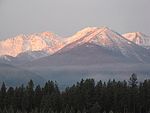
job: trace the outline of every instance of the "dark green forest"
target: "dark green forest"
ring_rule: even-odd
[[[40,85],[35,86],[32,80],[30,80],[26,86],[23,85],[19,87],[6,87],[5,83],[4,82],[1,86],[0,93],[0,113],[150,113],[150,80],[145,80],[141,82],[138,82],[136,74],[132,74],[129,80],[119,81],[114,80],[110,80],[106,82],[100,80],[96,83],[94,79],[90,79],[82,80],[71,86],[66,88],[64,91],[60,91],[56,82],[50,81],[46,82],[44,86],[40,86]]]

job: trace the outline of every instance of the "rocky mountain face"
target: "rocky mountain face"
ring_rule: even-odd
[[[24,56],[32,59],[36,59],[50,55],[55,53],[64,47],[67,46],[71,47],[71,45],[74,46],[77,44],[78,45],[84,43],[92,43],[101,46],[111,49],[115,49],[121,52],[122,52],[122,54],[126,55],[130,52],[131,54],[135,54],[131,48],[130,50],[130,46],[134,43],[141,46],[148,48],[150,47],[150,37],[143,34],[139,32],[129,33],[121,35],[106,27],[99,27],[101,28],[95,27],[88,27],[78,32],[74,35],[71,37],[66,38],[62,38],[55,34],[50,32],[46,32],[28,35],[20,35],[15,37],[0,41],[0,54],[1,58],[8,57],[8,56],[15,57],[19,56],[19,58]]]
[[[40,67],[59,66],[82,65],[97,65],[101,64],[120,63],[145,63],[150,62],[150,52],[148,52],[148,50],[141,47],[132,42],[133,41],[128,40],[121,35],[106,27],[99,28],[93,27],[95,28],[86,28],[78,32],[73,36],[66,39],[65,40],[66,46],[65,46],[61,49],[55,53],[53,55],[41,58],[42,59],[35,60],[24,65],[31,67]]]
[[[117,52],[128,58],[134,59],[138,59],[139,61],[143,61],[147,59],[147,60],[150,58],[145,56],[149,56],[149,53],[145,53],[148,52],[144,49],[143,49],[131,41],[127,39],[121,35],[114,31],[106,27],[98,28],[93,27],[95,28],[93,28],[87,28],[83,30],[82,30],[73,36],[67,39],[66,41],[67,45],[60,51],[62,51],[73,48],[76,46],[81,45],[85,43],[89,43],[97,45],[104,48],[112,51]]]
[[[146,48],[150,48],[150,36],[148,36],[140,32],[133,32],[131,33],[127,33],[122,35],[122,36],[131,41],[137,44]]]
[[[0,56],[5,55],[7,55],[15,57],[21,53],[27,52],[38,51],[43,51],[49,54],[52,54],[64,46],[64,45],[60,37],[50,32],[45,32],[41,33],[28,35],[20,35],[16,37],[8,39],[1,41],[0,42]]]

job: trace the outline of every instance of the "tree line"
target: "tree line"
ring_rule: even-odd
[[[150,80],[145,80],[142,82],[138,82],[137,80],[137,76],[134,74],[132,74],[128,81],[122,81],[110,80],[106,82],[101,81],[101,80],[97,82],[96,83],[94,79],[90,79],[82,80],[71,86],[66,88],[64,91],[60,91],[56,82],[50,81],[46,82],[44,86],[41,87],[40,85],[34,86],[34,84],[32,80],[30,80],[26,86],[23,85],[19,87],[6,87],[4,82],[1,86],[0,93],[0,113],[150,113]]]

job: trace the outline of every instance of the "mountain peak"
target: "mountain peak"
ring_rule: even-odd
[[[112,29],[106,26],[101,26],[103,27],[99,27],[99,29],[107,30],[111,30]]]
[[[102,29],[103,30],[112,30],[108,27],[104,26],[100,27],[87,27],[83,29],[76,33],[82,32],[86,32],[94,30]]]
[[[73,36],[68,38],[66,41],[67,45],[66,48],[68,49],[73,48],[75,47],[86,43],[95,44],[99,46],[104,47],[110,50],[113,50],[118,51],[123,54],[123,55],[128,56],[128,54],[134,52],[128,48],[132,48],[132,46],[136,46],[135,44],[128,40],[118,33],[114,31],[107,27],[95,27],[93,28],[87,28],[80,31]]]
[[[115,38],[120,37],[118,38],[123,38],[125,41],[126,39],[116,32],[115,32],[109,28],[104,26],[105,27],[88,27],[78,32],[74,35],[73,36],[66,39],[66,42],[67,44],[70,43],[77,41],[81,41],[81,39],[84,43],[84,41],[87,42],[93,40],[99,40],[99,43],[103,43],[104,40],[102,39],[106,39],[105,42],[109,37],[109,40],[113,40]],[[111,38],[113,39],[110,39]]]
[[[33,52],[34,51],[43,51],[49,53],[47,54],[52,54],[59,50],[65,46],[72,45],[74,46],[79,45],[86,43],[90,43],[105,47],[109,48],[110,49],[119,48],[122,52],[124,51],[125,53],[125,46],[130,46],[132,43],[133,42],[137,44],[143,45],[145,46],[150,45],[150,37],[143,34],[144,33],[138,32],[129,33],[122,35],[120,35],[120,34],[105,26],[101,26],[103,27],[87,27],[79,31],[74,35],[66,39],[63,39],[57,35],[52,32],[47,31],[45,32],[37,33],[26,35],[22,34],[17,36],[13,38],[8,39],[1,41],[0,42],[0,48],[1,46],[0,52],[0,56],[5,55],[9,55],[15,57],[19,54],[22,53],[29,51]]]
[[[54,53],[56,51],[64,45],[59,36],[54,34],[55,33],[49,32],[45,32],[41,33],[36,33],[28,35],[19,35],[13,38],[7,39],[0,42],[0,47],[1,47],[0,51],[0,55],[9,55],[15,57],[19,54],[27,51],[44,51],[50,54]]]
[[[122,36],[131,41],[137,44],[145,47],[150,46],[150,36],[148,36],[140,32],[130,32],[132,33],[127,33],[122,35]]]
[[[40,33],[46,36],[55,35],[54,33],[46,31],[47,32],[45,32]]]
[[[93,34],[93,36],[95,32],[95,36],[96,35],[102,32],[113,32],[110,28],[106,27],[88,27],[86,28],[85,28],[79,31],[74,35],[70,37],[65,40],[66,44],[68,44],[81,39],[82,38],[87,37]]]

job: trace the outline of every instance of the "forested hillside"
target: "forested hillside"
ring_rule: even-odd
[[[0,92],[0,113],[149,113],[150,111],[150,80],[146,80],[142,82],[138,82],[136,74],[132,74],[128,81],[122,81],[110,80],[106,82],[102,82],[101,80],[97,82],[96,83],[94,79],[90,79],[82,80],[78,82],[70,87],[67,87],[64,91],[60,91],[58,87],[56,82],[50,81],[46,82],[44,86],[39,86],[41,85],[34,86],[34,84],[32,80],[30,80],[27,86],[13,87],[6,87],[5,83],[2,84]]]

